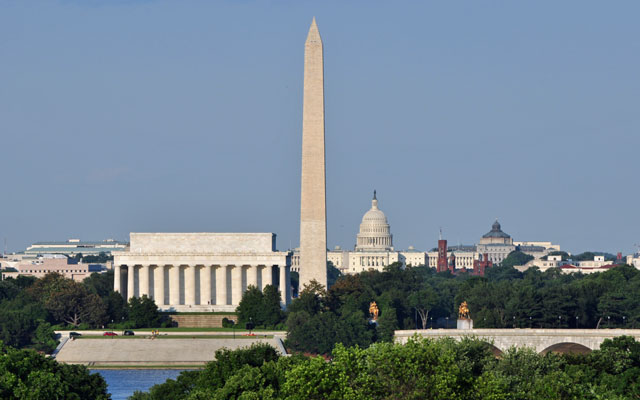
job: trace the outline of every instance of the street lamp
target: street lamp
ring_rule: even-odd
[[[559,322],[558,329],[562,328],[561,327],[561,317],[560,315],[558,316]]]
[[[516,328],[516,322],[515,321],[516,317],[514,315],[513,318],[513,328]]]
[[[449,318],[447,315],[446,320],[446,328],[444,329],[448,329],[449,328],[448,323]]]
[[[579,317],[577,316],[575,317],[576,321],[576,326],[575,324],[576,329],[578,329],[578,325]]]
[[[610,328],[610,316],[607,316],[608,321],[607,326],[608,324],[608,328]]]
[[[433,317],[430,317],[431,327],[432,330],[433,328]]]
[[[532,318],[533,317],[529,316],[530,324],[530,330],[532,327]]]
[[[623,316],[623,328],[625,328],[626,324],[626,316]]]

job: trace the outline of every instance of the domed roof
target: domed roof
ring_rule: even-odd
[[[390,232],[390,228],[385,215],[378,207],[378,202],[375,190],[371,208],[364,214],[357,237],[356,250],[388,250],[392,249],[392,236]]]
[[[374,196],[372,202],[372,206],[370,210],[365,213],[362,219],[362,224],[382,224],[387,225],[387,219],[384,213],[378,207],[378,202],[376,196],[376,192],[374,189]]]
[[[496,220],[492,226],[492,230],[484,235],[483,234],[483,238],[510,238],[510,235],[507,234],[501,230],[501,226],[497,219]]]

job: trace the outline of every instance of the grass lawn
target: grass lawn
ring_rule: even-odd
[[[200,339],[248,339],[272,339],[274,335],[260,335],[250,336],[237,333],[235,336],[231,334],[221,335],[185,335],[177,336],[161,335],[156,337],[156,339],[191,339],[195,338]],[[150,335],[126,336],[119,335],[117,336],[93,336],[89,335],[76,337],[76,340],[89,339],[102,339],[106,340],[113,339],[150,339]]]
[[[93,365],[89,367],[88,366],[89,370],[112,369],[120,369],[124,370],[133,369],[137,370],[140,369],[163,369],[196,370],[200,370],[204,368],[204,364],[200,364],[198,365],[138,365],[134,366],[116,365]]]
[[[229,328],[202,328],[180,327],[172,327],[168,328],[150,328],[128,329],[124,329],[127,330],[131,330],[135,332],[158,330],[162,333],[165,332],[237,332],[246,332],[246,329],[235,328],[237,329]],[[106,328],[102,329],[89,329],[85,331],[111,331],[115,332],[119,334],[124,330],[119,328]],[[283,331],[271,329],[255,329],[251,332],[271,332],[276,331],[281,332],[285,332],[283,329]],[[81,333],[85,330],[75,329],[56,329],[62,331],[75,331]]]
[[[235,316],[238,314],[235,312],[160,312],[160,314],[165,315],[220,315],[231,316]]]
[[[230,328],[202,328],[180,327],[173,327],[169,328],[149,328],[133,329],[133,331],[141,331],[158,330],[162,333],[163,332],[235,332],[243,332],[246,330],[237,328],[236,329]],[[255,329],[251,331],[258,332],[275,331],[272,329]]]

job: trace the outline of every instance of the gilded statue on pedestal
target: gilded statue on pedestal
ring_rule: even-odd
[[[461,303],[459,307],[458,316],[459,319],[470,319],[470,314],[468,306],[466,301],[465,301]]]
[[[379,310],[375,301],[370,303],[369,311],[373,321],[376,321],[378,318],[379,314]]]

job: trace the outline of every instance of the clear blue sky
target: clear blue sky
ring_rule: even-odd
[[[7,237],[9,250],[20,250],[33,241],[113,238],[127,240],[130,231],[271,231],[277,233],[280,250],[298,244],[303,60],[304,42],[312,16],[316,16],[325,47],[328,244],[352,248],[362,215],[368,209],[374,187],[390,223],[396,247],[434,248],[440,226],[451,243],[475,243],[498,216],[504,230],[518,240],[550,240],[573,252],[592,250],[632,252],[640,239],[638,160],[640,141],[640,1],[435,2],[319,1],[0,1],[0,239]]]

